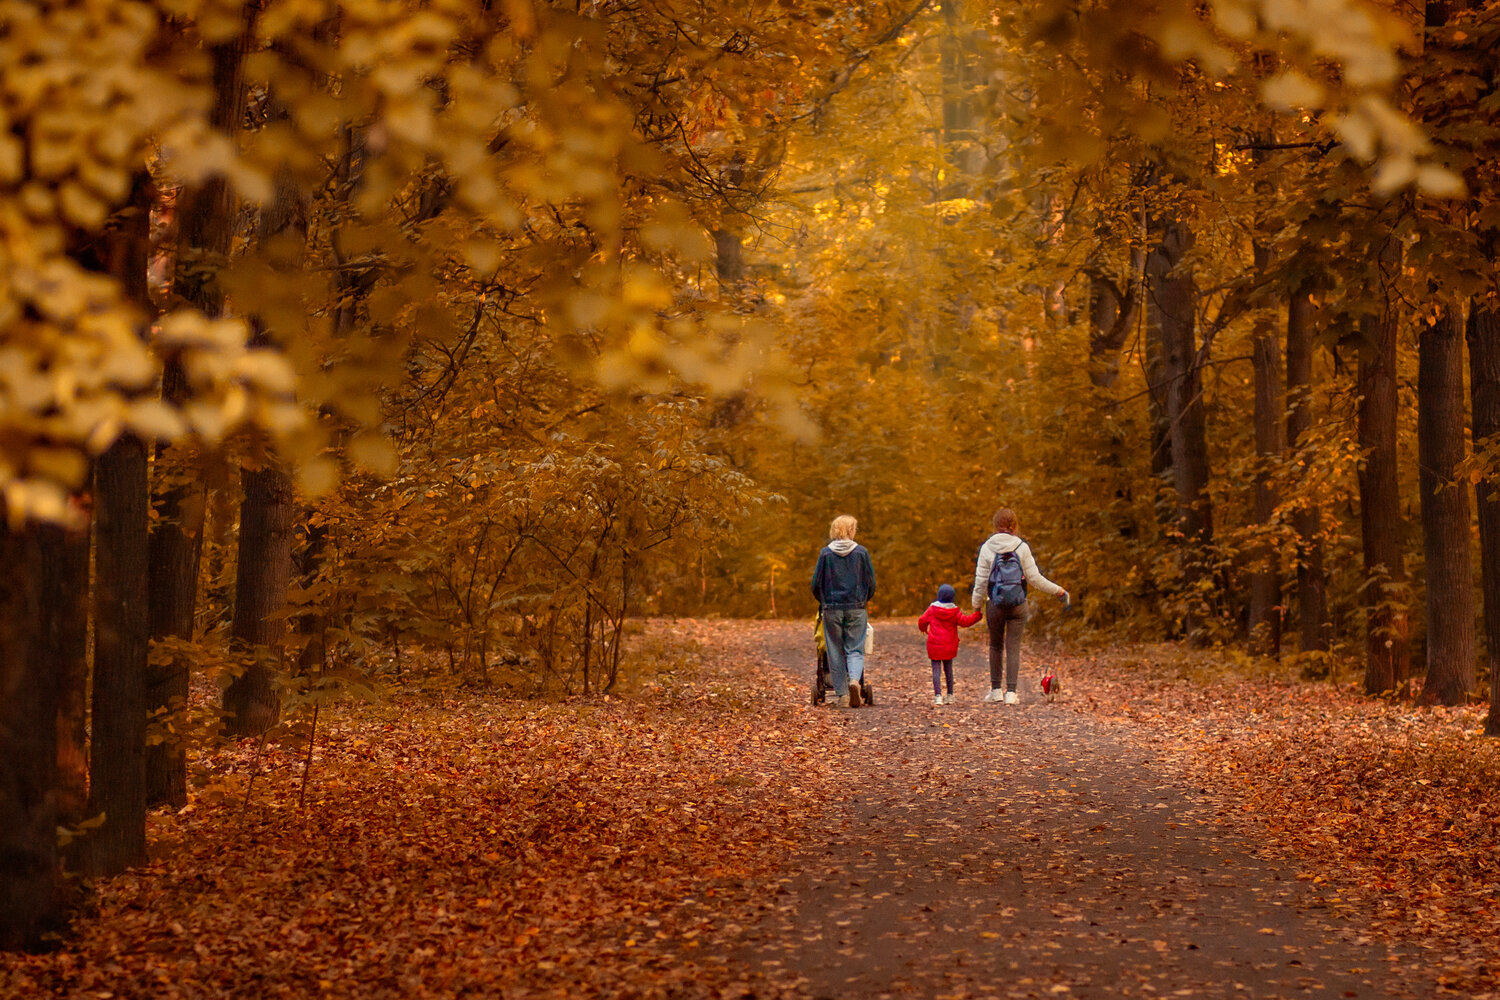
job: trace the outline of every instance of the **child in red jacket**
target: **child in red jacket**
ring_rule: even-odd
[[[926,636],[927,651],[932,663],[934,695],[934,705],[950,704],[953,700],[953,678],[952,661],[959,648],[958,627],[971,627],[982,619],[982,611],[963,612],[954,604],[955,590],[951,585],[944,584],[939,587],[936,601],[929,606],[918,621],[918,627]],[[947,693],[945,698],[940,685],[940,677],[946,677]]]

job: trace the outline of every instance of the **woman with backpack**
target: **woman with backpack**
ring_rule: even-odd
[[[972,607],[977,611],[984,607],[989,634],[989,660],[991,689],[983,701],[1017,704],[1021,638],[1029,611],[1027,596],[1028,583],[1070,605],[1068,591],[1041,575],[1028,543],[1017,536],[1018,518],[1011,508],[1000,508],[993,517],[994,534],[980,547],[971,597]],[[1001,688],[1002,674],[1006,685]]]

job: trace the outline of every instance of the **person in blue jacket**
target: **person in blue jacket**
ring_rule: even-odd
[[[864,642],[868,622],[866,606],[876,591],[875,574],[868,550],[854,541],[858,523],[852,515],[839,515],[830,524],[830,542],[820,552],[811,581],[812,593],[819,603],[822,614],[831,687],[828,703],[835,707],[856,707],[860,705],[859,685],[864,669]]]

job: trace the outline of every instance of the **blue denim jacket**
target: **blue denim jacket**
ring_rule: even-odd
[[[857,544],[847,555],[840,556],[829,547],[821,549],[811,582],[811,590],[821,607],[828,609],[861,608],[874,596],[876,589],[875,574],[868,550]]]

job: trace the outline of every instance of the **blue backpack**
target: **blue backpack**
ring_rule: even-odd
[[[1023,567],[1018,556],[1019,546],[1010,552],[996,553],[989,576],[988,593],[990,604],[1000,608],[1013,608],[1024,604],[1027,598],[1027,586]]]

